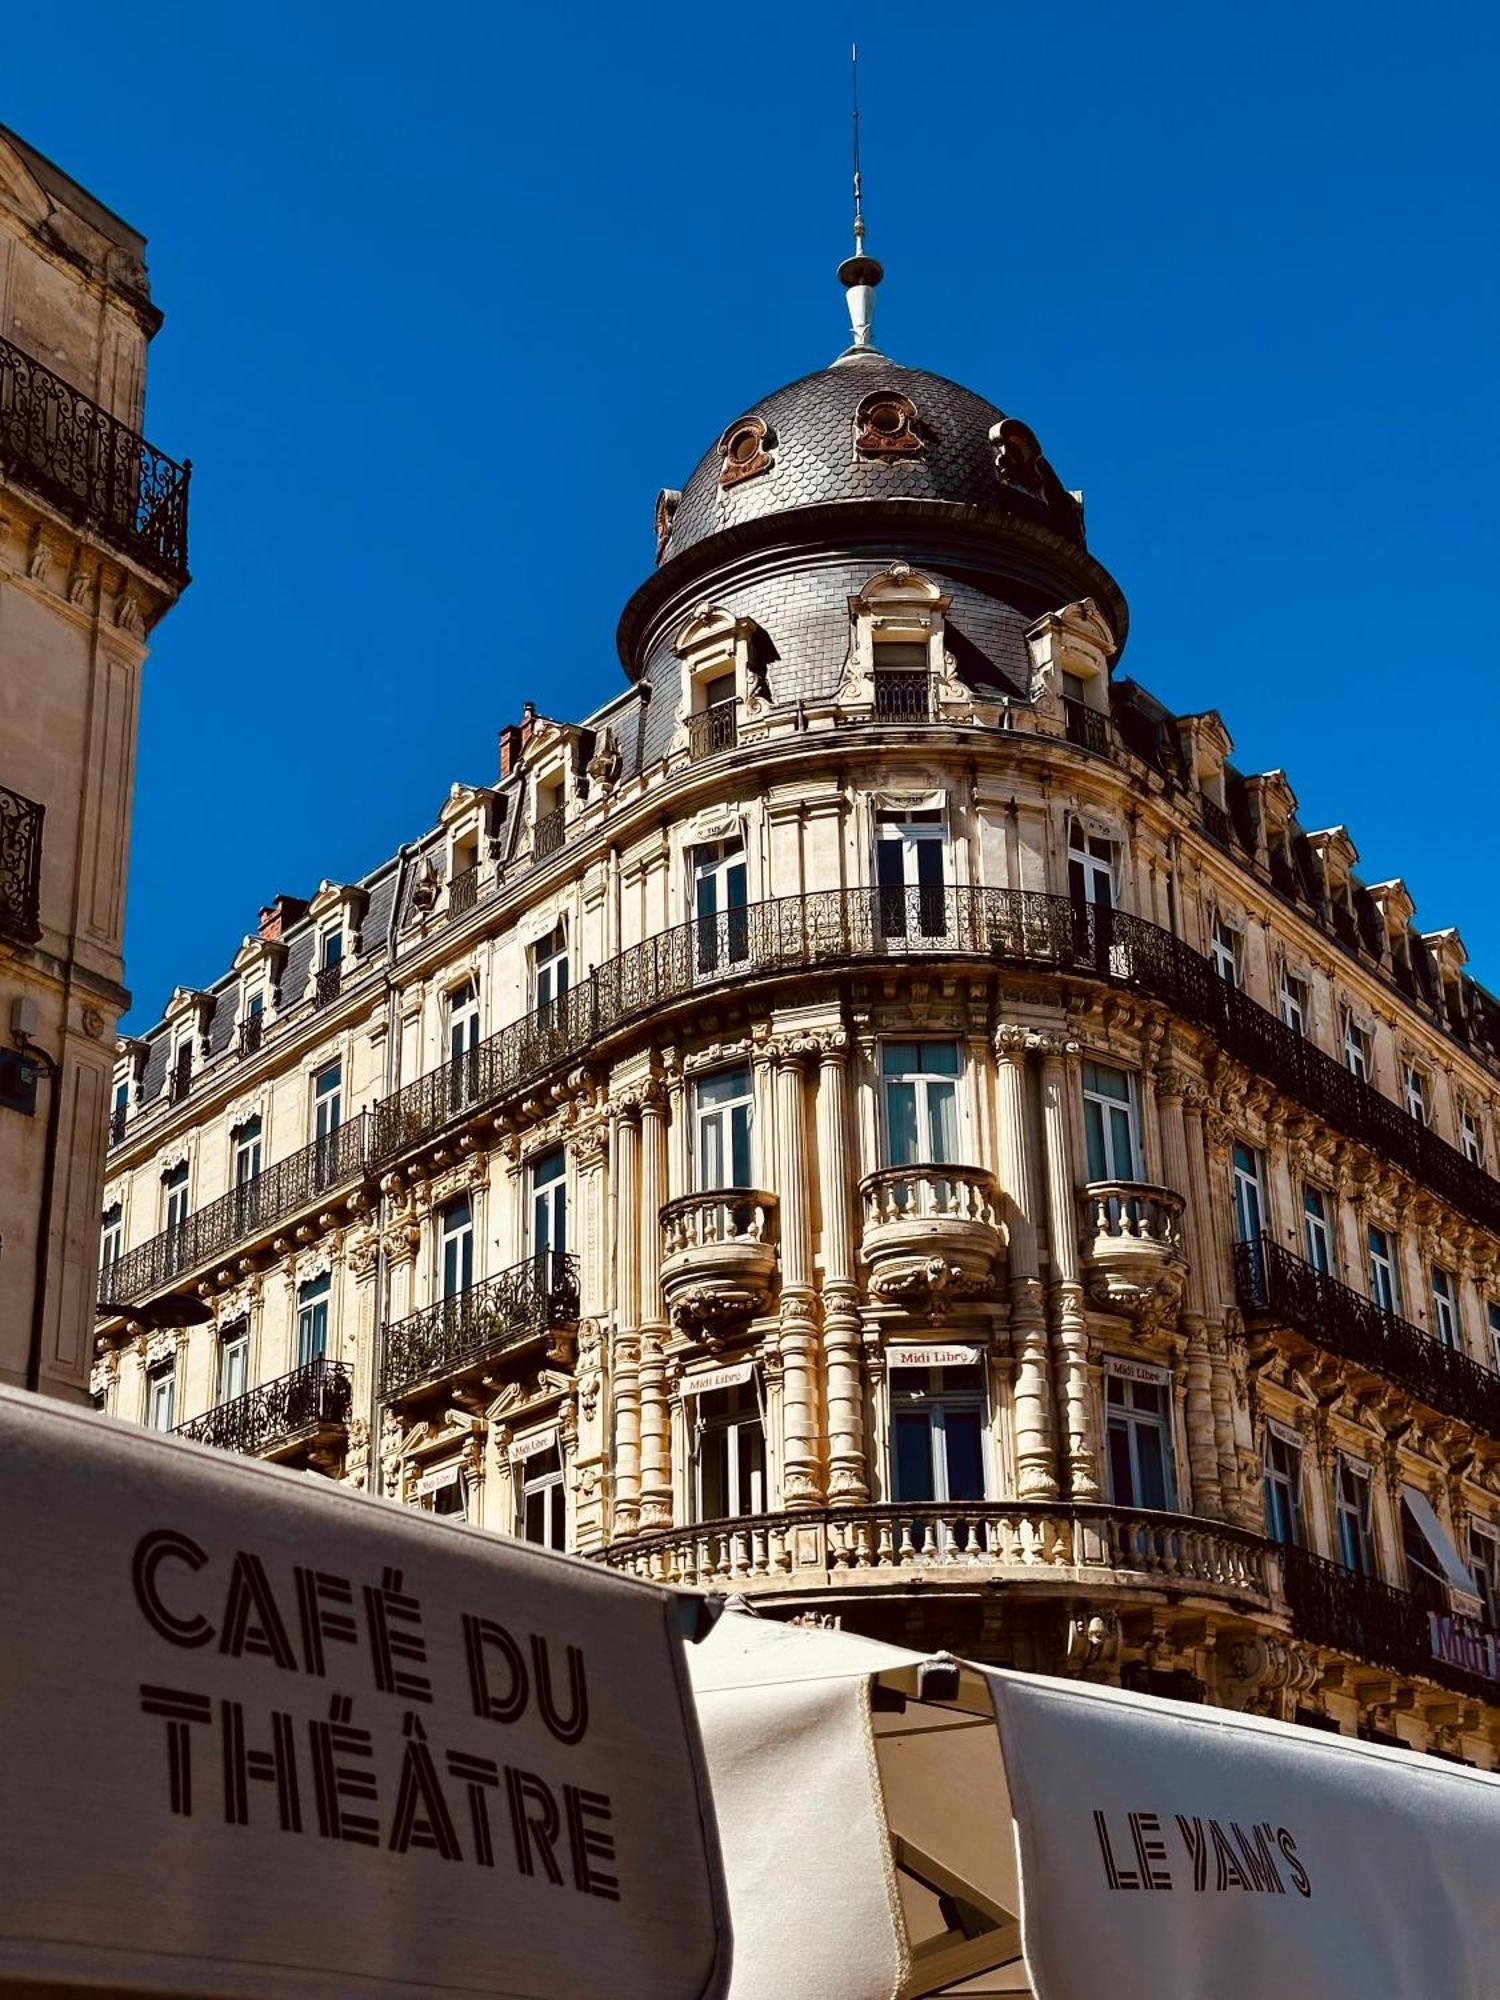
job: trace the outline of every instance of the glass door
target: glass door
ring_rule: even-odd
[[[696,967],[700,976],[710,977],[748,958],[748,878],[743,842],[739,837],[703,845],[694,850],[694,912],[696,928]]]
[[[316,1177],[318,1187],[327,1187],[338,1175],[338,1149],[337,1134],[341,1120],[341,1066],[335,1063],[318,1074],[313,1081],[314,1100],[313,1111]]]
[[[902,816],[883,815],[879,822],[876,853],[878,896],[878,935],[884,939],[939,938],[947,934],[945,883],[946,836],[940,811],[930,811]]]
[[[901,1369],[893,1372],[891,1462],[893,1496],[898,1503],[962,1503],[986,1498],[985,1400],[981,1368],[963,1368]],[[904,1526],[914,1546],[943,1548],[951,1534],[957,1547],[983,1546],[983,1524],[943,1520],[939,1510],[935,1521],[919,1515]]]

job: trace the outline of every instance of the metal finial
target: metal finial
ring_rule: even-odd
[[[840,265],[837,276],[845,287],[853,334],[853,348],[857,350],[870,348],[875,289],[884,275],[881,263],[865,254],[865,223],[863,214],[858,83],[858,54],[856,45],[851,47],[854,229],[854,254]]]

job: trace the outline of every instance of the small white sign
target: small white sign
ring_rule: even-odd
[[[424,1498],[458,1483],[460,1476],[460,1469],[457,1461],[420,1475],[416,1483],[415,1490],[417,1498]]]
[[[1171,1371],[1163,1367],[1131,1359],[1109,1356],[1106,1360],[1106,1373],[1116,1378],[1154,1386],[1167,1386],[1171,1380]]]
[[[557,1427],[552,1426],[513,1440],[509,1448],[509,1456],[512,1463],[520,1463],[556,1447],[558,1440]]]
[[[1266,1427],[1269,1434],[1277,1438],[1292,1448],[1300,1451],[1304,1444],[1303,1436],[1298,1430],[1268,1416],[1266,1420]]]
[[[754,1362],[747,1360],[740,1363],[727,1365],[683,1376],[681,1387],[684,1396],[697,1396],[746,1384],[752,1379]]]
[[[943,1344],[929,1343],[896,1343],[886,1349],[887,1366],[891,1368],[916,1368],[977,1366],[982,1360],[982,1349],[976,1344]]]

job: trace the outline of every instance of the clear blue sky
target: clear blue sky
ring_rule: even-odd
[[[1244,768],[1285,767],[1309,825],[1348,824],[1367,879],[1404,875],[1425,928],[1460,925],[1478,977],[1500,985],[1500,923],[1488,854],[1497,721],[1495,608],[1497,32],[1494,6],[951,5],[569,6],[121,6],[76,0],[60,33],[11,48],[0,115],[144,231],[165,328],[154,346],[146,430],[165,450],[194,457],[193,587],[160,632],[145,677],[127,947],[137,1027],[157,1017],[172,987],[217,976],[270,896],[360,874],[433,819],[450,783],[493,776],[496,731],[523,703],[581,715],[620,685],[612,635],[620,604],[652,562],[651,507],[755,396],[832,358],[845,332],[834,267],[847,248],[847,42],[862,43],[871,247],[887,263],[878,330],[886,352],[966,382],[1034,425],[1066,484],[1086,488],[1091,542],[1133,604],[1127,668],[1177,709],[1220,708]]]

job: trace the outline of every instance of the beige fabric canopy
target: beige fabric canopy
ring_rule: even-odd
[[[1214,1999],[1477,2000],[1494,1993],[1500,1954],[1500,1779],[1419,1756],[1217,1710],[921,1656],[837,1632],[791,1628],[731,1612],[689,1657],[716,1799],[735,1936],[734,2000],[812,1993],[848,2000],[1031,1994],[1046,2000],[1161,2000],[1162,1995],[1214,1995]]]
[[[308,1478],[0,1389],[0,1991],[60,1990],[352,2000],[462,1994],[570,2000],[570,1996],[707,1996],[723,1992],[729,1956],[721,1873],[683,1653],[681,1618],[697,1604],[582,1563]]]

